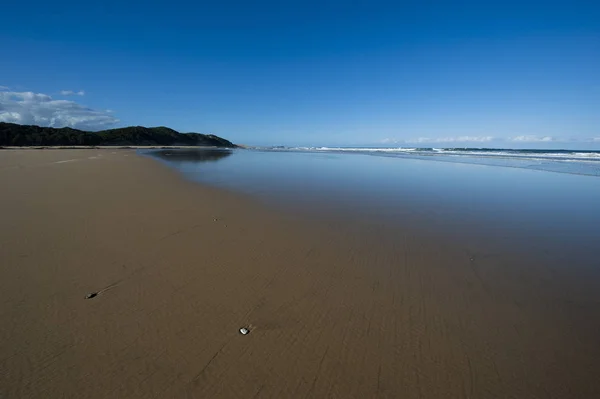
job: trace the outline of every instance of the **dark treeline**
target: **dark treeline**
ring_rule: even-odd
[[[55,128],[30,125],[22,125],[0,122],[0,146],[156,146],[197,146],[236,147],[232,142],[217,136],[194,133],[181,133],[166,127],[154,127],[150,128],[138,126],[91,132],[68,128]]]

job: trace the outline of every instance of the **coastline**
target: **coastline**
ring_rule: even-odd
[[[180,146],[158,145],[151,145],[147,146],[139,145],[119,145],[105,146],[99,145],[101,146],[25,146],[21,147],[9,146],[0,146],[0,150],[74,150],[78,149],[95,150],[99,149],[106,150],[120,150],[143,149],[215,149],[224,150],[228,149],[231,150],[235,148],[245,148],[244,146],[228,147],[202,146]]]
[[[0,342],[4,342],[0,351],[0,396],[5,397],[328,397],[490,397],[593,397],[600,394],[595,372],[600,366],[600,349],[594,333],[600,326],[593,286],[556,268],[551,259],[528,259],[519,254],[471,254],[443,234],[427,236],[412,224],[387,228],[348,218],[344,220],[310,219],[267,207],[247,196],[190,182],[156,161],[129,151],[98,150],[94,155],[77,151],[29,151],[0,158],[0,185],[11,188],[0,199],[2,210],[0,236]],[[251,334],[242,337],[237,329],[251,325]],[[84,299],[89,292],[101,292],[94,299]]]

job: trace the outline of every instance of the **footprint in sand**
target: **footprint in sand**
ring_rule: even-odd
[[[116,287],[120,282],[117,282],[110,285],[99,291],[86,294],[85,299],[91,299],[96,297],[100,294],[106,291]]]

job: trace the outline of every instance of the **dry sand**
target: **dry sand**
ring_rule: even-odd
[[[183,181],[176,173],[131,151],[91,150],[29,151],[0,151],[0,398],[528,398],[600,398],[600,331],[597,282],[558,266],[549,255],[545,261],[522,258],[522,254],[474,253],[443,239],[429,240],[409,226],[400,226],[392,232],[374,224],[303,219],[266,208],[243,196]],[[241,335],[237,329],[250,324],[251,334]],[[85,299],[85,294],[101,291],[94,299]]]

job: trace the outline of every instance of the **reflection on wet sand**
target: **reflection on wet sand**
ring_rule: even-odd
[[[218,161],[231,155],[233,151],[226,149],[196,149],[172,150],[165,149],[161,150],[150,152],[151,155],[167,161],[176,163],[185,162],[211,162]]]

